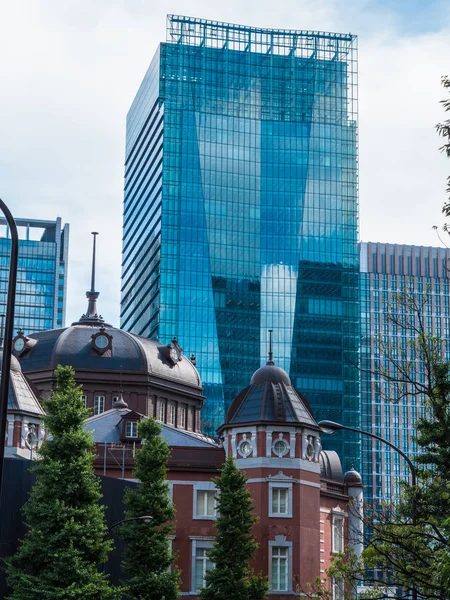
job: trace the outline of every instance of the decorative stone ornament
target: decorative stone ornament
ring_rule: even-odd
[[[26,434],[25,441],[26,446],[30,449],[37,449],[39,440],[38,435],[36,429],[37,429],[36,425],[32,423],[28,423],[28,433]]]
[[[175,364],[176,364],[182,360],[182,348],[179,346],[178,341],[176,335],[172,340],[171,344],[168,345],[169,353],[169,357],[171,361]]]
[[[302,457],[303,459],[311,462],[315,461],[316,450],[314,444],[315,440],[314,436],[305,434],[303,436],[303,448]]]
[[[100,327],[99,331],[91,336],[93,349],[99,354],[102,355],[108,350],[112,350],[112,342],[113,336],[112,336],[106,332],[104,327]]]

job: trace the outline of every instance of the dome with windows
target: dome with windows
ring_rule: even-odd
[[[270,351],[268,363],[256,371],[251,378],[250,385],[239,393],[230,406],[227,414],[226,425],[232,425],[252,423],[287,423],[307,425],[312,429],[319,430],[308,402],[295,390],[287,373],[273,362]]]
[[[19,333],[15,340],[23,338],[25,343],[20,351],[14,350],[14,354],[19,359],[24,373],[46,370],[54,370],[58,364],[71,366],[76,370],[130,372],[147,374],[185,384],[197,388],[201,388],[201,381],[197,370],[192,362],[182,354],[175,337],[169,346],[116,328],[99,321],[86,324],[80,320],[69,327],[34,333],[26,337]],[[171,352],[172,348],[179,348],[178,352]]]

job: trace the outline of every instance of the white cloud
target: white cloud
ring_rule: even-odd
[[[440,207],[445,198],[445,180],[450,164],[438,151],[439,141],[432,127],[442,118],[440,76],[446,73],[450,52],[448,10],[439,2],[441,24],[429,33],[411,34],[400,15],[369,1],[308,0],[296,1],[250,0],[246,2],[193,0],[188,5],[180,0],[153,2],[141,0],[17,0],[13,3],[0,0],[0,77],[2,92],[0,99],[0,194],[17,216],[53,218],[58,215],[71,225],[69,285],[67,321],[74,321],[85,309],[84,291],[89,285],[91,230],[100,231],[98,265],[99,304],[104,316],[117,325],[119,319],[122,201],[125,124],[126,113],[159,41],[165,40],[165,14],[170,12],[266,27],[350,31],[360,36],[360,179],[361,231],[363,239],[423,244],[437,243],[430,226],[438,220]]]

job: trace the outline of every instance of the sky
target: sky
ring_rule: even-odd
[[[424,245],[441,245],[431,226],[442,223],[440,210],[445,198],[446,179],[450,171],[450,160],[438,151],[441,144],[434,125],[446,117],[440,102],[445,96],[440,77],[450,74],[450,2],[446,0],[249,0],[61,0],[0,0],[0,195],[16,217],[55,219],[70,223],[70,255],[66,322],[70,324],[88,308],[84,294],[90,283],[91,231],[98,231],[97,280],[100,311],[108,322],[119,326],[121,243],[125,126],[126,114],[159,42],[166,39],[166,15],[171,13],[261,27],[315,30],[357,34],[359,50],[359,164],[360,240]]]

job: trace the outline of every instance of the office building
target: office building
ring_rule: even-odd
[[[64,326],[65,322],[69,228],[68,224],[63,225],[59,217],[54,221],[15,218],[19,235],[19,251],[14,324],[14,333],[21,329],[25,334]],[[0,238],[0,315],[6,312],[6,299],[8,282],[11,242],[6,220],[2,216],[0,224],[3,228],[3,234]]]
[[[168,17],[167,41],[159,46],[127,116],[121,323],[122,328],[167,344],[175,335],[187,354],[194,353],[207,398],[203,411],[203,424],[210,433],[223,422],[227,407],[255,370],[266,361],[270,328],[273,332],[274,358],[313,407],[316,417],[359,424],[359,375],[357,369],[359,334],[358,292],[359,262],[357,239],[357,152],[356,37],[348,34],[260,29],[172,15]],[[358,451],[352,436],[328,440],[327,447],[358,466]]]
[[[412,378],[421,383],[425,383],[424,363],[420,361],[413,342],[417,334],[409,325],[414,326],[442,339],[447,361],[450,356],[449,270],[450,249],[378,243],[360,243],[361,283],[361,428],[384,438],[397,446],[411,458],[419,451],[413,439],[417,419],[425,414],[424,397],[409,386],[398,386],[387,379],[397,377],[399,371],[394,363],[403,364],[407,361],[413,365]],[[409,478],[408,466],[398,453],[393,451],[386,445],[363,436],[362,442],[363,456],[363,478],[367,488],[366,498],[378,501],[386,501],[399,495],[401,481]],[[414,303],[422,312],[422,326],[414,309]],[[401,297],[406,295],[410,300],[405,303]]]

